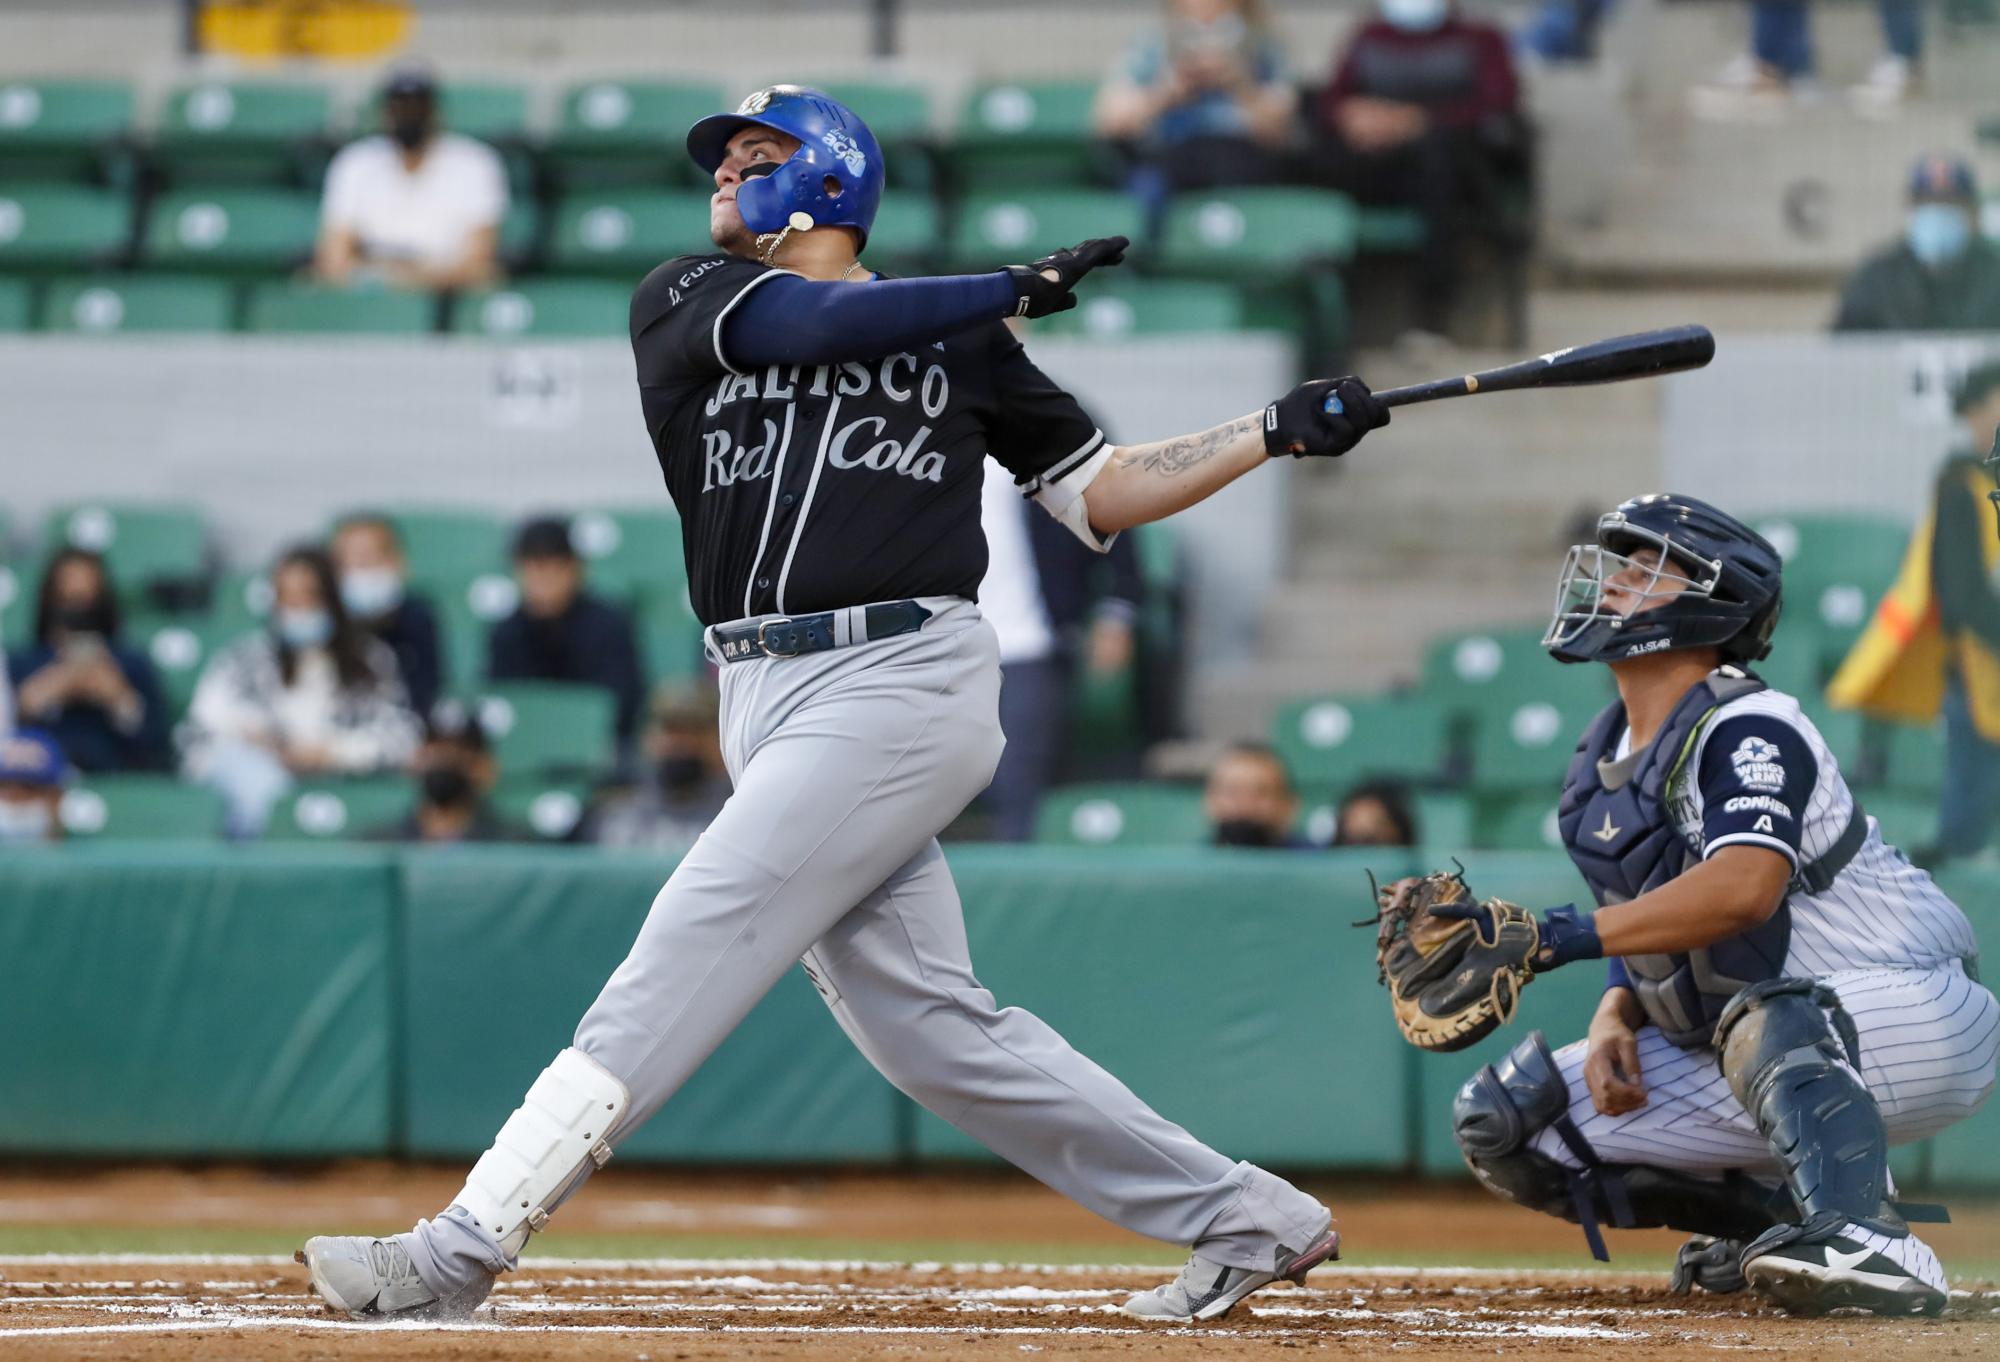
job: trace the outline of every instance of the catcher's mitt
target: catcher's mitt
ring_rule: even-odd
[[[1407,1041],[1426,1050],[1455,1051],[1472,1045],[1513,1017],[1520,991],[1533,976],[1528,962],[1540,943],[1536,916],[1517,905],[1493,898],[1479,905],[1464,882],[1463,870],[1402,879],[1377,889],[1377,957],[1381,980],[1390,988],[1396,1023]]]

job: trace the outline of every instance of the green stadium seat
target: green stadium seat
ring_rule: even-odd
[[[511,576],[501,571],[488,571],[454,584],[420,588],[438,611],[445,677],[448,688],[466,691],[478,686],[485,678],[488,655],[487,639],[492,625],[511,614],[519,604],[519,590]]]
[[[0,82],[0,180],[49,181],[101,179],[122,183],[129,177],[131,132],[134,102],[131,86],[117,81],[24,79]]]
[[[988,192],[967,196],[959,205],[949,253],[960,270],[988,270],[1037,258],[1087,238],[1116,235],[1139,236],[1140,208],[1131,196],[1107,190],[1033,188],[1014,193]]]
[[[86,777],[83,782],[65,791],[58,812],[67,837],[81,841],[171,840],[204,841],[220,839],[224,814],[220,797],[215,791],[165,775],[133,774],[102,774]]]
[[[478,335],[497,340],[511,340],[518,337],[626,337],[629,333],[630,288],[619,282],[584,279],[531,279],[500,288],[461,295],[452,306],[451,330],[459,334]]]
[[[1206,844],[1210,830],[1202,809],[1202,792],[1198,787],[1151,783],[1106,783],[1062,788],[1044,796],[1036,811],[1035,841],[1047,844],[1149,846]]]
[[[1936,844],[1939,830],[1939,799],[1936,791],[1928,795],[1887,791],[1870,791],[1859,797],[1864,811],[1876,819],[1883,839],[1892,845],[1907,851]]]
[[[26,280],[0,278],[0,333],[20,332],[29,329],[33,319],[33,290]]]
[[[456,594],[474,580],[498,574],[504,581],[509,568],[509,528],[496,514],[472,509],[416,509],[388,512],[402,545],[412,586],[441,596]]]
[[[1471,632],[1439,638],[1427,648],[1423,664],[1421,689],[1426,695],[1463,712],[1477,712],[1483,708],[1508,707],[1521,700],[1544,698],[1563,704],[1607,703],[1616,696],[1607,668],[1559,663],[1541,646],[1542,624]]]
[[[1547,788],[1481,798],[1476,803],[1472,847],[1482,850],[1564,850],[1557,819],[1557,787],[1551,784]]]
[[[596,80],[569,87],[563,94],[557,127],[544,148],[545,162],[557,183],[566,188],[688,183],[698,174],[684,151],[687,129],[697,120],[725,107],[719,85],[648,81]]]
[[[46,290],[41,314],[44,331],[90,334],[139,333],[221,333],[233,330],[236,310],[235,288],[229,281],[189,276],[133,275],[106,275],[51,281]]]
[[[646,675],[655,682],[689,679],[700,676],[704,668],[703,627],[691,607],[685,583],[673,582],[641,588],[633,598],[634,620]]]
[[[1345,196],[1328,190],[1265,187],[1214,191],[1178,197],[1168,209],[1156,265],[1165,273],[1239,281],[1295,279],[1309,266],[1343,264],[1353,257],[1357,234],[1355,205]]]
[[[1097,89],[1095,81],[988,82],[971,90],[962,106],[950,149],[951,162],[967,183],[1041,185],[1090,183],[1098,167],[1092,115]],[[1108,229],[1084,233],[1083,237],[1110,235]]]
[[[1834,665],[1860,635],[1876,603],[1893,582],[1907,550],[1912,528],[1907,521],[1882,516],[1778,513],[1751,519],[1752,526],[1777,548],[1783,561],[1785,610],[1781,633],[1792,620],[1809,619],[1817,632],[1817,646],[1824,668]]]
[[[328,334],[426,334],[435,330],[440,301],[434,294],[380,289],[338,289],[288,281],[276,281],[251,287],[246,310],[246,330],[258,333]]]
[[[503,779],[495,790],[491,801],[494,810],[503,820],[526,831],[538,840],[559,842],[568,839],[580,825],[588,806],[590,787],[587,783],[540,780]]]
[[[1443,775],[1450,749],[1450,715],[1442,705],[1423,695],[1403,696],[1327,696],[1296,700],[1282,707],[1273,726],[1272,740],[1298,785],[1338,790],[1374,775],[1395,776],[1420,783]]]
[[[550,682],[488,682],[480,687],[476,699],[478,716],[492,740],[501,772],[517,777],[531,776],[588,775],[608,770],[614,761],[614,696],[601,687]]]
[[[287,796],[279,805],[264,835],[270,841],[353,841],[390,830],[407,816],[415,801],[415,783],[397,774],[316,782]]]
[[[1243,329],[1250,318],[1243,293],[1230,285],[1206,281],[1131,279],[1085,290],[1078,307],[1038,321],[1037,333],[1086,336],[1098,339],[1120,339],[1132,335],[1231,332]]]
[[[0,185],[0,270],[13,274],[71,272],[118,263],[130,248],[134,222],[131,196],[121,191],[74,185]]]
[[[250,630],[226,626],[215,626],[199,619],[187,620],[158,616],[133,620],[126,631],[152,661],[158,673],[171,718],[177,722],[184,715],[210,657]]]
[[[1543,792],[1552,798],[1560,786],[1577,743],[1601,707],[1596,705],[1560,705],[1540,697],[1509,702],[1509,706],[1484,712],[1475,731],[1471,750],[1473,786],[1480,790],[1522,790]]]
[[[899,273],[924,273],[944,256],[946,244],[941,217],[936,202],[926,194],[915,190],[904,193],[892,193],[885,198],[872,227],[863,254],[869,265]]]
[[[1891,790],[1926,795],[1934,802],[1943,787],[1946,751],[1944,730],[1941,724],[1922,726],[1899,724],[1884,724],[1879,729],[1886,750],[1885,783]]]
[[[824,82],[803,82],[826,92],[856,112],[875,135],[885,153],[887,182],[893,187],[915,189],[929,188],[936,178],[932,147],[934,123],[930,91],[919,84],[863,80],[840,80]]]
[[[542,248],[543,216],[538,201],[525,191],[512,196],[501,223],[497,244],[499,260],[504,269],[512,273],[526,273],[537,266]]]
[[[214,584],[204,628],[215,637],[225,639],[265,629],[273,602],[273,590],[268,572],[257,570],[238,570],[223,573]]]
[[[145,601],[150,584],[193,582],[207,577],[207,529],[199,508],[171,505],[106,502],[65,506],[52,511],[45,521],[42,542],[48,550],[62,544],[100,553],[121,596],[134,604]]]
[[[669,505],[649,511],[594,509],[578,512],[570,520],[572,542],[587,565],[591,589],[621,597],[639,591],[684,587],[686,577],[681,525],[678,515]]]
[[[16,566],[0,562],[0,649],[21,648],[31,642],[36,601],[39,588],[39,569],[31,570],[24,564]]]
[[[1410,253],[1420,249],[1428,233],[1421,212],[1412,208],[1368,206],[1358,209],[1356,248],[1361,253]]]
[[[150,210],[142,254],[146,263],[157,268],[218,274],[284,274],[310,260],[319,228],[318,196],[306,191],[265,188],[227,188],[208,191],[181,191],[160,196]]]
[[[322,87],[298,83],[207,80],[179,87],[169,95],[152,149],[152,165],[164,182],[176,186],[236,184],[313,185],[326,157],[326,140],[332,113],[331,95]]]
[[[559,202],[549,250],[549,268],[558,273],[611,274],[635,283],[661,261],[689,252],[709,250],[709,195],[700,192],[608,191],[572,195]]]

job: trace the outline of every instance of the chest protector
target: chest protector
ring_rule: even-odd
[[[1649,745],[1619,761],[1611,760],[1627,720],[1620,700],[1598,715],[1582,739],[1567,774],[1558,813],[1563,842],[1601,907],[1634,899],[1683,873],[1700,855],[1684,838],[1667,803],[1669,786],[1685,765],[1705,722],[1724,702],[1767,688],[1758,678],[1724,667],[1683,696]],[[1763,924],[1737,936],[1685,953],[1623,957],[1638,1000],[1648,1018],[1671,1042],[1684,1047],[1708,1046],[1716,1022],[1731,999],[1747,985],[1782,976],[1789,943],[1790,915],[1788,902]]]

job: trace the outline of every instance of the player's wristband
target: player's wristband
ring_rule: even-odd
[[[1594,925],[1588,917],[1578,914],[1573,904],[1547,910],[1538,920],[1539,943],[1528,965],[1538,974],[1577,960],[1602,958],[1602,943]]]
[[[1611,957],[1608,962],[1606,991],[1617,988],[1632,990],[1633,986],[1627,965],[1623,957]]]

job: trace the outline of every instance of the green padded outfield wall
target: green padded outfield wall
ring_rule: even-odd
[[[949,856],[964,899],[972,958],[980,979],[1002,1003],[1032,1010],[1165,1115],[1232,1157],[1278,1165],[1400,1168],[1410,1161],[1412,1054],[1397,1034],[1375,970],[1372,933],[1349,925],[1373,912],[1365,871],[1387,880],[1409,870],[1408,852],[1279,853],[1248,851],[964,848]],[[917,1115],[915,1151],[924,1158],[992,1158],[971,1139],[927,1112]]]
[[[627,951],[673,861],[565,848],[526,848],[409,856],[402,870],[408,984],[404,991],[405,1107],[408,1152],[425,1156],[471,1156],[483,1149],[543,1066],[571,1041],[575,1025]],[[898,1156],[903,1100],[847,1042],[801,971],[795,967],[666,1106],[620,1146],[621,1160],[889,1162]]]
[[[308,1156],[381,1152],[390,1144],[393,1017],[389,953],[396,887],[385,858],[335,849],[231,855],[211,849],[77,847],[0,855],[0,1036],[7,1037],[8,1062],[0,1068],[0,1150],[59,1154]]]

